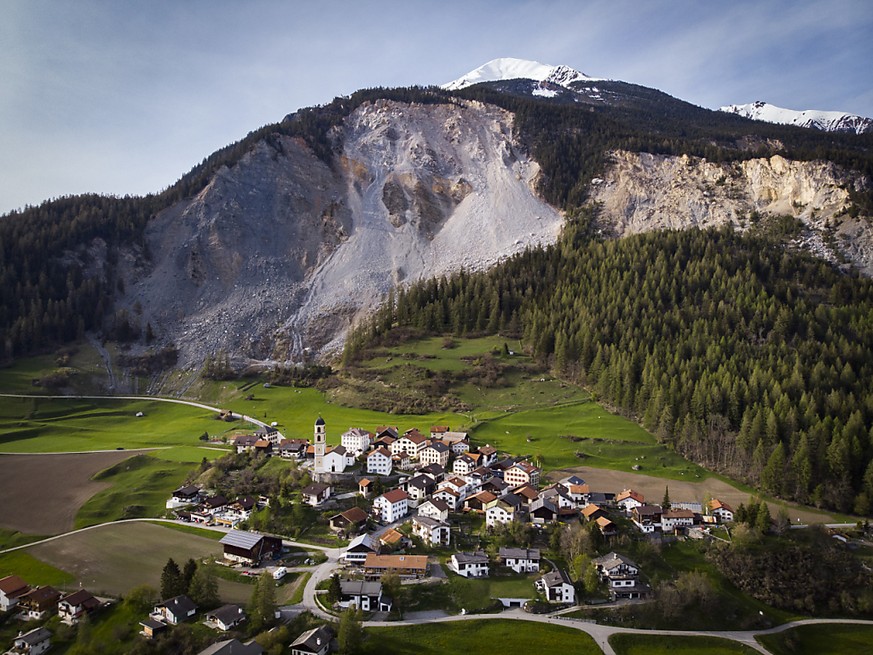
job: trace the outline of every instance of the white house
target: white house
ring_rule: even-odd
[[[444,468],[448,465],[448,462],[451,451],[447,445],[439,441],[435,441],[420,451],[419,456],[419,460],[423,465],[438,464]]]
[[[323,483],[312,483],[301,490],[301,494],[303,502],[312,506],[316,507],[327,501],[330,497],[332,493],[332,488],[329,484]]]
[[[504,481],[513,487],[529,484],[534,487],[538,487],[540,475],[540,469],[527,461],[517,462],[504,472]]]
[[[539,572],[541,556],[539,549],[514,548],[502,547],[499,550],[499,557],[504,563],[504,565],[510,568],[517,573],[524,573]]]
[[[101,602],[86,590],[81,589],[66,596],[59,601],[58,606],[58,613],[61,621],[69,625],[75,625],[86,614],[97,609],[101,606]]]
[[[393,469],[392,462],[392,456],[390,452],[383,447],[370,452],[367,458],[367,473],[383,475],[390,475]]]
[[[383,603],[382,588],[381,582],[375,581],[351,580],[340,580],[341,598],[338,604],[344,608],[355,607],[364,611],[390,611],[390,603]]]
[[[477,463],[466,453],[459,456],[454,460],[452,467],[452,471],[455,475],[462,476],[468,475],[470,473],[477,467]]]
[[[13,649],[7,652],[19,655],[39,655],[47,651],[51,646],[51,632],[44,628],[40,627],[29,631],[16,637],[13,643]]]
[[[443,481],[438,485],[438,489],[449,489],[458,495],[460,502],[463,502],[464,499],[473,492],[471,484],[464,479],[457,476],[454,476]]]
[[[344,446],[337,446],[325,454],[323,458],[323,472],[343,473],[348,466],[352,466],[355,462],[355,457],[349,454],[347,450]]]
[[[708,507],[711,514],[716,517],[721,523],[734,521],[734,512],[731,506],[724,502],[718,499],[714,499],[709,502]]]
[[[427,516],[415,515],[412,521],[413,534],[421,538],[424,543],[431,546],[448,546],[450,542],[450,526],[442,521]]]
[[[361,428],[351,428],[341,435],[341,445],[345,448],[347,452],[354,454],[354,456],[359,456],[360,454],[369,450],[374,438],[373,434]]]
[[[496,462],[498,453],[496,448],[495,448],[488,445],[478,448],[478,453],[482,456],[479,462],[480,466],[489,467]]]
[[[625,489],[615,497],[616,506],[620,508],[627,513],[630,514],[634,508],[643,506],[645,503],[645,499],[643,495],[631,489]]]
[[[225,632],[230,630],[236,627],[246,620],[246,616],[245,611],[238,605],[228,604],[206,614],[206,621],[209,626]]]
[[[27,593],[30,589],[29,585],[22,579],[14,574],[0,579],[0,610],[5,612],[16,606],[20,597]]]
[[[537,586],[545,595],[548,601],[552,602],[567,603],[575,603],[575,590],[566,573],[559,568],[546,574],[537,581]]]
[[[679,529],[690,527],[694,524],[694,512],[690,510],[680,509],[673,509],[663,512],[661,519],[662,532],[672,532]]]
[[[405,450],[411,458],[417,460],[421,451],[428,445],[428,438],[414,429],[407,432],[402,436],[391,444],[390,448],[392,455],[397,455]]]
[[[597,558],[592,562],[601,578],[608,584],[611,600],[642,598],[650,593],[650,588],[638,579],[640,570],[636,563],[626,557],[615,552],[611,552],[603,557]]]
[[[378,541],[365,532],[352,540],[342,556],[343,559],[346,563],[354,565],[363,565],[366,560],[368,554],[379,554],[379,546]]]
[[[391,523],[405,516],[408,512],[409,504],[408,506],[409,497],[407,493],[401,489],[393,489],[378,497],[373,502],[373,509],[381,521],[386,524]]]
[[[446,502],[438,499],[432,498],[418,505],[417,512],[418,515],[444,522],[447,520],[450,507]]]
[[[300,635],[291,645],[291,651],[292,655],[327,655],[330,651],[330,645],[334,635],[331,629],[325,625],[308,631]]]
[[[485,510],[486,522],[487,527],[493,527],[499,524],[505,524],[515,520],[520,520],[523,510],[523,504],[521,498],[513,494],[507,494],[498,500],[497,504]]]
[[[197,608],[193,601],[188,597],[184,595],[180,595],[162,602],[155,606],[151,616],[153,619],[173,625],[180,623],[195,615]]]
[[[405,481],[402,486],[409,496],[409,506],[412,508],[416,507],[422,502],[426,500],[430,494],[434,491],[435,485],[434,481],[428,476],[423,474],[419,474]]]
[[[446,504],[451,511],[455,511],[461,506],[462,502],[459,493],[450,488],[446,487],[437,489],[433,494],[431,500],[438,500]]]
[[[461,576],[469,578],[475,578],[488,577],[489,573],[488,566],[488,558],[486,554],[481,551],[470,553],[466,552],[454,553],[450,559],[449,567]]]

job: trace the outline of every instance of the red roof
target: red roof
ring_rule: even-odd
[[[393,489],[383,494],[383,496],[388,502],[393,504],[400,502],[409,498],[407,492],[401,489]]]

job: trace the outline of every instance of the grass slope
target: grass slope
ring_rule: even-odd
[[[31,585],[49,585],[57,587],[70,586],[75,580],[74,576],[51,565],[35,557],[25,550],[19,550],[0,554],[0,578],[10,575],[17,575]]]
[[[757,640],[774,655],[842,655],[852,653],[873,653],[873,625],[827,624],[825,625],[810,625],[800,626],[775,634],[759,636]]]
[[[756,651],[742,644],[730,640],[712,637],[690,637],[656,636],[629,634],[616,634],[609,637],[609,642],[618,655],[695,655],[699,654],[714,655],[754,655]]]

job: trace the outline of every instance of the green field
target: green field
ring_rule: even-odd
[[[695,655],[699,653],[709,655],[752,655],[758,652],[753,649],[737,642],[725,639],[704,636],[698,637],[655,636],[631,634],[616,634],[609,637],[609,642],[618,655]]]
[[[395,655],[441,655],[463,653],[467,655],[492,655],[496,652],[517,653],[571,653],[575,655],[601,655],[602,651],[590,636],[583,632],[568,627],[510,620],[473,620],[469,621],[447,622],[389,628],[366,628],[364,642],[359,652],[363,655],[378,655],[384,653]]]
[[[0,578],[10,575],[17,575],[31,585],[51,585],[59,588],[72,585],[75,580],[74,576],[51,565],[33,556],[24,549],[0,554]]]
[[[869,653],[873,652],[873,624],[858,625],[830,623],[828,624],[799,626],[776,634],[758,636],[757,640],[774,655],[841,655]]]

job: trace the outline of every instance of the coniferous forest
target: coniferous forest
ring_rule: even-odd
[[[401,289],[349,339],[345,356],[350,361],[393,329],[404,328],[416,334],[500,334],[521,338],[527,349],[561,375],[588,386],[602,402],[639,421],[661,441],[696,462],[744,480],[778,496],[863,515],[870,515],[873,498],[873,357],[873,281],[836,271],[831,265],[782,245],[797,227],[791,219],[765,220],[743,235],[728,228],[642,234],[615,241],[598,238],[594,210],[584,210],[569,221],[562,240],[554,247],[526,252],[485,273],[464,272]]]

